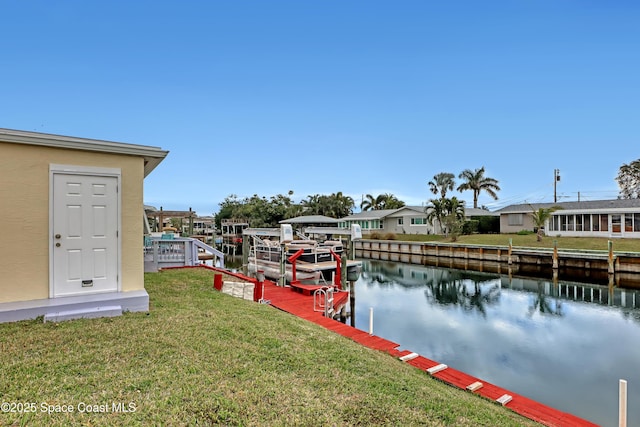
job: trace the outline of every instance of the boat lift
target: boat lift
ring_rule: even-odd
[[[337,274],[335,279],[335,283],[340,283],[344,287],[347,281],[347,259],[354,259],[354,251],[352,241],[362,239],[362,235],[361,226],[352,223],[351,228],[327,227],[308,227],[304,229],[304,233],[312,235],[346,236],[348,241],[347,250],[347,255],[336,258],[336,254],[332,254],[338,263]],[[248,262],[250,254],[251,240],[256,239],[272,237],[278,237],[281,247],[294,240],[294,235],[293,230],[290,224],[281,224],[281,228],[248,228],[243,231],[243,260],[242,258],[244,274],[248,274]],[[285,268],[284,257],[282,257],[280,286],[285,286]],[[295,273],[295,266],[293,270]]]

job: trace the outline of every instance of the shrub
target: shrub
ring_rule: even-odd
[[[533,231],[529,230],[521,230],[516,233],[518,235],[527,235],[536,234]]]
[[[397,238],[396,234],[394,233],[386,233],[383,237],[384,240],[396,240]]]
[[[478,227],[478,232],[482,234],[496,233],[500,233],[500,218],[496,216],[481,216],[477,217],[473,218],[479,221]]]
[[[382,238],[378,232],[372,232],[369,236],[370,239],[378,240]]]
[[[476,220],[468,220],[470,221],[465,221],[462,228],[462,234],[467,235],[474,234],[472,233],[477,233],[479,229],[479,225],[480,221]]]

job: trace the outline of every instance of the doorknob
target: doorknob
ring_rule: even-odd
[[[60,239],[61,237],[61,235],[60,234],[56,234],[55,237],[56,239]]]

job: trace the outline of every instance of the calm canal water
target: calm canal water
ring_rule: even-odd
[[[393,262],[363,260],[363,273],[355,286],[355,322],[358,329],[369,330],[369,308],[374,310],[374,334],[400,344],[400,348],[412,351],[558,409],[606,426],[616,426],[618,421],[618,387],[620,378],[628,381],[628,425],[640,425],[640,292],[580,283],[526,278]]]

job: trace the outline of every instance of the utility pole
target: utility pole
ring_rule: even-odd
[[[559,169],[554,169],[554,203],[557,203],[557,182],[560,181]]]

